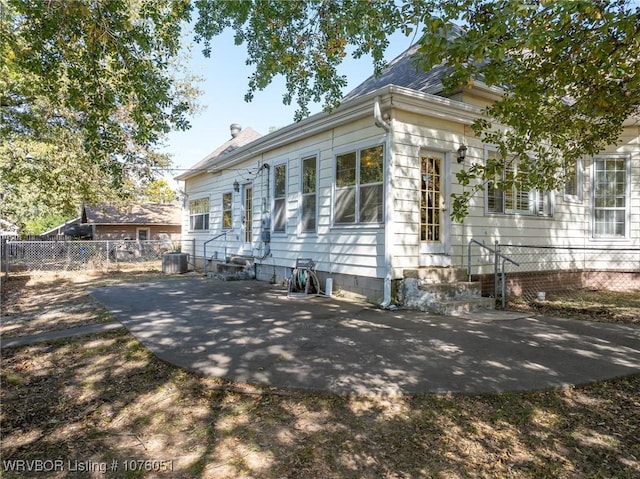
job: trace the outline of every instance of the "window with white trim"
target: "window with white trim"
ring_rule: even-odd
[[[528,190],[520,187],[521,182],[518,179],[518,165],[513,157],[508,157],[505,161],[501,179],[505,182],[512,182],[512,186],[505,189],[500,188],[497,181],[488,181],[486,187],[486,212],[492,214],[526,215],[533,216],[552,216],[552,211],[551,196],[545,192],[540,192],[535,189]],[[487,161],[498,161],[499,155],[497,151],[491,150],[487,150]]]
[[[286,182],[287,168],[286,163],[282,163],[274,166],[274,181],[273,220],[273,232],[286,232]]]
[[[302,198],[301,205],[302,212],[301,217],[301,232],[306,233],[312,233],[316,231],[317,203],[317,162],[316,155],[302,159],[302,190],[301,194]]]
[[[150,228],[143,228],[140,227],[136,228],[136,234],[137,240],[142,241],[150,240]]]
[[[595,157],[593,166],[592,211],[593,238],[623,238],[627,237],[629,207],[630,203],[629,192],[629,163],[626,158],[614,157]]]
[[[210,214],[209,197],[192,200],[189,203],[190,229],[191,231],[205,230],[209,230],[209,212]]]
[[[382,144],[376,146],[342,154],[336,156],[336,168],[334,214],[334,224],[348,224],[379,223],[383,221],[383,204],[384,152]]]
[[[231,191],[226,193],[223,193],[222,198],[222,229],[232,229],[232,195]]]
[[[583,199],[583,184],[582,163],[581,159],[577,159],[574,164],[567,168],[564,190],[564,195],[565,201],[581,203]]]

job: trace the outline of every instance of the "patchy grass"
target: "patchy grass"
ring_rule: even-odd
[[[0,334],[5,338],[34,334],[47,331],[112,321],[115,319],[89,295],[87,289],[125,282],[157,281],[163,279],[170,279],[176,277],[163,275],[159,270],[149,269],[149,265],[135,265],[127,265],[127,269],[103,273],[98,271],[80,272],[36,272],[11,274],[7,282],[3,282],[2,290]]]
[[[545,301],[535,300],[527,303],[515,301],[509,303],[509,307],[521,310],[534,311],[540,315],[566,317],[577,319],[616,323],[631,323],[640,324],[640,292],[595,291],[583,290],[578,290],[570,293],[557,295],[549,294]]]
[[[640,476],[640,375],[573,388],[543,392],[476,395],[411,395],[396,397],[341,396],[262,388],[198,377],[159,360],[131,335],[121,331],[3,350],[0,388],[2,439],[0,449],[2,478],[61,477],[280,478],[423,478],[545,478],[603,477],[632,478]],[[20,309],[26,323],[50,307],[62,309],[86,300],[84,289],[132,278],[108,275],[91,278],[55,278],[49,282],[31,277],[9,281],[8,294],[14,294],[18,285],[21,290],[19,302],[10,307]],[[21,461],[57,461],[61,461],[59,470],[39,473],[7,470]],[[74,310],[49,318],[48,328],[67,327]],[[98,304],[87,309],[85,321],[102,321],[109,316]],[[134,277],[143,280],[153,279],[142,273]]]
[[[157,359],[128,333],[114,332],[97,336],[4,350],[2,373],[2,461],[63,459],[65,467],[57,477],[88,477],[69,470],[68,462],[119,465],[105,477],[138,477],[125,469],[125,460],[148,461],[148,467],[160,470],[139,477],[213,478],[245,477],[268,478],[293,477],[377,478],[424,477],[513,477],[517,478],[600,477],[632,478],[640,476],[640,375],[560,391],[469,396],[434,394],[385,398],[312,394],[293,391],[264,390],[197,377]],[[4,478],[24,477],[24,473],[13,473],[4,468]]]

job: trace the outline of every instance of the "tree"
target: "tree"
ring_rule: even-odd
[[[475,134],[484,142],[497,144],[502,157],[494,162],[472,165],[457,176],[466,191],[454,198],[454,218],[460,221],[465,217],[470,198],[490,179],[499,188],[510,188],[516,181],[519,188],[557,189],[563,184],[566,173],[571,173],[576,158],[596,153],[619,138],[624,121],[640,112],[640,4],[631,0],[407,0],[403,1],[313,0],[286,2],[262,0],[227,2],[223,0],[198,0],[197,4],[200,14],[196,27],[197,39],[204,43],[205,55],[210,54],[209,40],[227,28],[234,29],[236,44],[247,43],[248,63],[256,67],[249,81],[248,101],[278,74],[285,76],[287,89],[283,99],[288,105],[295,97],[299,107],[296,120],[307,116],[309,101],[323,101],[328,109],[338,105],[346,81],[336,69],[349,52],[356,58],[368,54],[372,55],[375,71],[380,71],[389,35],[399,29],[408,35],[420,25],[421,33],[416,63],[424,71],[442,63],[451,67],[443,83],[450,92],[464,86],[472,88],[479,79],[489,85],[501,87],[507,92],[502,99],[485,109],[485,118],[474,125]],[[519,177],[502,174],[509,161],[518,161]]]
[[[176,192],[171,188],[165,179],[158,179],[150,182],[145,188],[143,192],[143,196],[146,201],[154,203],[167,204],[174,202],[177,198]]]
[[[24,235],[39,235],[69,221],[70,217],[57,213],[48,213],[43,211],[38,214],[27,221],[21,233]]]
[[[190,17],[189,3],[169,0],[145,0],[129,1],[111,0],[34,2],[30,0],[4,0],[1,7],[0,24],[2,62],[0,66],[0,182],[4,199],[3,214],[22,224],[29,218],[29,204],[73,215],[83,199],[89,202],[108,201],[135,196],[138,190],[158,175],[158,170],[169,166],[169,158],[154,151],[170,129],[188,129],[187,115],[193,110],[196,93],[192,77],[182,74],[178,61],[181,54],[182,28]]]

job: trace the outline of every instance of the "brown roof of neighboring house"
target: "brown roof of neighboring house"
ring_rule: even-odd
[[[147,204],[132,205],[124,207],[118,207],[110,205],[86,206],[83,207],[82,218],[82,223],[99,224],[128,224],[151,225],[182,225],[182,209],[179,205],[147,203]]]

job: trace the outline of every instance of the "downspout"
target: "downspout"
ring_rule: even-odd
[[[383,118],[380,107],[380,97],[377,97],[374,104],[374,113],[375,125],[380,128],[384,129],[387,135],[385,148],[386,160],[386,168],[384,180],[385,199],[384,206],[385,229],[384,232],[384,251],[385,273],[383,289],[383,300],[379,307],[386,309],[391,305],[392,297],[392,257],[391,250],[393,242],[393,203],[391,195],[393,191],[392,187],[393,169],[393,134],[392,121],[391,117],[388,122]]]

